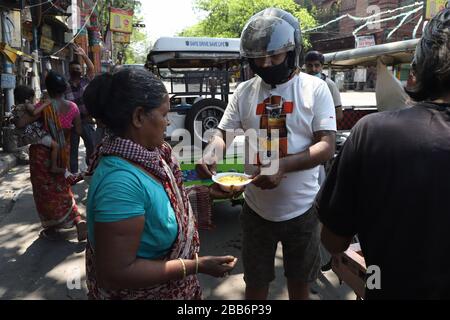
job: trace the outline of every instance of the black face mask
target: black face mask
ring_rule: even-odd
[[[77,71],[70,71],[70,77],[74,79],[82,78],[81,77],[81,72]]]
[[[287,56],[283,63],[274,66],[268,67],[260,67],[256,66],[253,60],[250,60],[250,66],[253,71],[263,79],[263,81],[270,85],[277,85],[288,81],[291,75],[294,70],[289,65],[289,57]]]

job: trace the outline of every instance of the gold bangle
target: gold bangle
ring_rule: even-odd
[[[186,276],[186,266],[183,260],[184,259],[178,258],[178,260],[180,260],[182,265],[183,271],[183,280]]]
[[[198,274],[199,260],[198,253],[195,253],[196,266],[195,269],[195,274]]]

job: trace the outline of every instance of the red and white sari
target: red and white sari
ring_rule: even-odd
[[[197,223],[192,210],[187,193],[182,182],[182,173],[176,160],[172,155],[172,150],[168,144],[164,144],[160,147],[153,150],[148,150],[134,142],[116,137],[105,140],[99,148],[92,165],[91,174],[101,156],[116,155],[128,160],[142,167],[162,182],[175,213],[178,226],[178,234],[175,242],[170,252],[165,259],[170,260],[179,258],[186,259],[192,259],[199,250],[199,237],[197,229]],[[174,300],[201,299],[201,290],[197,275],[191,275],[181,280],[175,280],[148,288],[137,289],[107,290],[99,287],[96,280],[95,259],[95,252],[88,242],[86,253],[86,262],[88,294],[89,299],[129,299]]]

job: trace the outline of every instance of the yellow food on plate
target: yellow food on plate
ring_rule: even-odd
[[[249,179],[245,177],[241,176],[235,176],[231,175],[229,176],[225,176],[218,179],[217,181],[222,184],[225,185],[231,186],[232,185],[239,185],[248,181]]]

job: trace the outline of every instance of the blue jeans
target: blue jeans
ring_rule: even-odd
[[[83,140],[86,150],[86,158],[85,160],[87,165],[89,165],[89,160],[93,153],[95,148],[95,124],[82,120],[82,133],[81,137]],[[78,166],[78,157],[80,137],[73,128],[71,131],[70,160],[70,172],[74,173],[78,172],[79,167]]]

